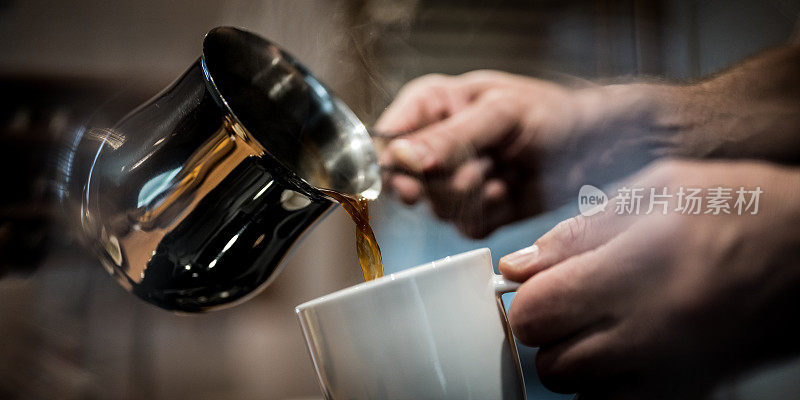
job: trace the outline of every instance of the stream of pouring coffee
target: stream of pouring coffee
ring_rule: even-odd
[[[354,222],[356,229],[356,242],[358,257],[361,268],[365,281],[369,281],[379,277],[383,276],[383,268],[381,252],[370,224],[369,213],[368,200],[362,197],[358,197],[327,189],[319,189],[325,194],[336,200],[344,209]]]

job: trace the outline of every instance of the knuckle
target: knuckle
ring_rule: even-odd
[[[431,87],[440,86],[446,83],[449,77],[449,76],[442,74],[435,73],[421,76],[413,79],[406,84],[406,88],[410,90],[418,90],[422,88],[427,88]]]
[[[559,223],[556,227],[557,234],[556,239],[560,241],[562,245],[569,245],[584,239],[588,222],[584,216],[579,215],[563,221]]]
[[[676,247],[690,248],[694,249],[695,243],[682,243],[673,239],[677,237],[687,237],[696,226],[691,219],[691,216],[676,214],[669,214],[665,216],[657,215],[658,219],[651,222],[658,229],[654,229],[653,238],[661,243],[660,249],[655,249],[654,254],[671,259],[675,256]],[[705,245],[706,241],[702,240],[697,242],[701,245]]]
[[[643,183],[661,185],[669,187],[673,186],[681,181],[682,177],[686,177],[690,172],[691,165],[689,162],[682,160],[667,159],[655,162],[643,172],[642,177]]]
[[[520,110],[521,106],[520,100],[515,96],[513,91],[503,88],[494,88],[488,90],[480,96],[480,101],[482,102],[489,117],[497,121],[508,121],[518,119],[521,114]]]
[[[412,88],[411,95],[416,97],[420,102],[430,109],[439,109],[441,104],[440,99],[444,91],[442,87],[437,85],[425,85],[423,86],[419,86]]]
[[[489,69],[480,69],[467,72],[460,75],[461,78],[472,80],[478,80],[476,81],[485,80],[496,79],[502,75],[502,73],[498,71]]]
[[[496,111],[500,111],[504,109],[502,105],[508,101],[509,95],[508,91],[500,88],[492,88],[484,92],[481,96],[481,100],[493,107]]]
[[[475,192],[475,188],[471,184],[455,182],[449,182],[447,186],[448,186],[448,191],[451,196],[462,199],[470,197]]]

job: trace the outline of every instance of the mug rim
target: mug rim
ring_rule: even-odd
[[[314,308],[322,304],[329,303],[364,294],[369,293],[384,287],[394,285],[398,285],[409,279],[434,272],[451,266],[459,260],[474,257],[487,257],[489,262],[489,273],[493,275],[491,256],[491,250],[487,247],[483,247],[425,263],[368,281],[357,284],[319,297],[300,304],[295,307],[295,312],[299,313],[305,310]]]

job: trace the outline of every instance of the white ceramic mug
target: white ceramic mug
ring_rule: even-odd
[[[484,248],[449,257],[335,292],[297,306],[296,310],[324,396],[328,399],[457,399],[462,400],[525,399],[524,385],[516,348],[509,328],[500,295],[517,289],[517,283],[507,281],[493,273],[490,249]]]

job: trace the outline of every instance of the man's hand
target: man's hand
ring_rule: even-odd
[[[632,172],[652,158],[651,153],[643,150],[653,147],[655,142],[642,140],[641,133],[651,134],[658,129],[648,126],[652,120],[654,104],[647,85],[593,87],[575,90],[550,82],[493,71],[476,71],[458,76],[431,75],[416,79],[405,86],[375,125],[375,131],[385,134],[406,134],[391,141],[381,156],[381,164],[393,171],[387,178],[387,185],[406,203],[412,204],[427,196],[434,211],[441,218],[453,221],[462,232],[474,237],[484,237],[498,227],[557,205],[573,194],[581,184],[618,178]]]
[[[388,174],[386,187],[394,190],[404,202],[414,203],[427,196],[436,215],[455,222],[462,231],[473,237],[485,236],[500,226],[562,204],[584,184],[604,184],[627,176],[661,155],[673,155],[704,158],[751,158],[794,164],[800,162],[800,112],[800,82],[797,72],[800,61],[800,46],[795,43],[769,50],[724,72],[691,85],[669,85],[653,83],[636,83],[571,89],[554,83],[493,71],[478,71],[456,76],[430,75],[415,80],[405,86],[374,127],[381,134],[408,134],[391,142],[380,160],[392,173]]]
[[[514,334],[526,345],[541,346],[537,357],[537,370],[546,386],[558,392],[581,392],[581,399],[692,398],[723,378],[755,364],[800,350],[800,231],[800,172],[756,162],[706,162],[666,161],[644,171],[625,185],[631,187],[655,188],[658,195],[665,186],[672,195],[683,188],[733,188],[733,204],[739,187],[762,188],[758,214],[685,215],[675,211],[677,198],[672,197],[667,215],[662,215],[660,206],[646,215],[617,215],[613,199],[604,212],[590,217],[579,216],[563,222],[527,249],[501,258],[499,268],[506,278],[525,282],[518,291],[508,314]],[[647,197],[642,201],[642,214],[646,211]]]

